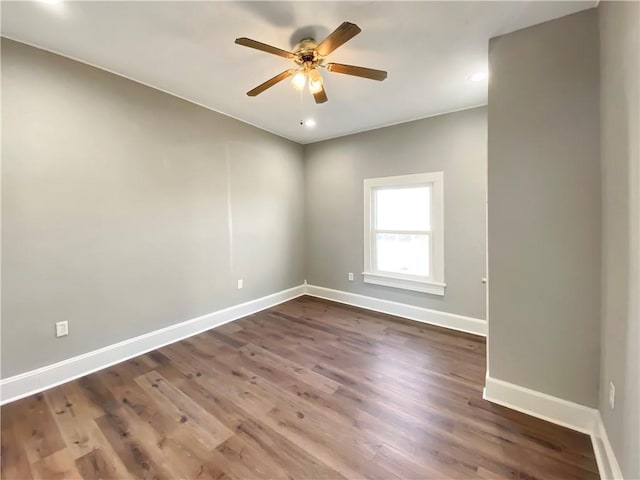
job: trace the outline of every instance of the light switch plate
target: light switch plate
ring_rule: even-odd
[[[60,321],[62,322],[58,322],[55,324],[56,328],[56,337],[60,337],[65,336],[69,334],[68,321]]]

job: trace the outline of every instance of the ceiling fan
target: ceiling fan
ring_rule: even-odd
[[[247,96],[256,96],[285,79],[293,76],[292,83],[296,89],[303,90],[306,84],[316,103],[325,103],[328,99],[323,84],[323,80],[318,68],[323,68],[330,72],[340,73],[380,81],[384,80],[388,76],[386,71],[337,63],[325,63],[325,58],[336,49],[357,35],[361,30],[356,24],[344,22],[319,44],[313,38],[305,38],[296,45],[293,52],[288,51],[244,37],[236,39],[234,43],[283,57],[294,61],[298,67],[286,70],[247,92]]]

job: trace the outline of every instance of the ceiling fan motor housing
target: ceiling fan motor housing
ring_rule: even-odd
[[[321,59],[316,50],[318,44],[313,38],[307,38],[302,40],[295,46],[294,53],[295,57],[294,60],[297,64],[309,67],[314,67],[319,63]]]

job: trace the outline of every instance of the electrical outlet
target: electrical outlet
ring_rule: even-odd
[[[60,321],[62,322],[58,322],[55,324],[56,330],[56,337],[60,337],[65,336],[69,334],[68,321]]]
[[[615,386],[612,381],[611,383],[610,381],[609,390],[609,400],[610,408],[614,410],[615,404]]]
[[[243,280],[241,279],[240,278],[237,282],[237,287],[238,289],[242,289],[243,287]]]
[[[349,281],[353,281],[354,280],[354,276],[352,272],[349,272],[348,275],[348,279]]]

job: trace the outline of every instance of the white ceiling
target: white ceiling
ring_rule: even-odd
[[[596,6],[594,1],[435,2],[230,2],[2,2],[2,35],[65,55],[125,76],[195,102],[300,143],[307,143],[487,103],[487,81],[471,82],[468,77],[475,72],[487,69],[488,38]],[[320,41],[344,20],[357,23],[363,32],[330,55],[331,61],[387,70],[390,76],[383,83],[334,73],[323,72],[329,102],[317,106],[307,92],[301,96],[286,80],[255,98],[247,97],[244,92],[291,66],[291,61],[234,44],[235,38],[245,36],[289,50],[310,29]],[[314,118],[318,125],[313,129],[300,125],[300,119]]]

